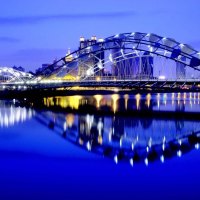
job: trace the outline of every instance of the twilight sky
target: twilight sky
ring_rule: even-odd
[[[88,0],[83,1],[81,0],[72,1],[62,0],[2,0],[0,6],[0,66],[6,66],[21,65],[27,70],[34,70],[39,67],[44,63],[51,63],[56,58],[64,57],[69,47],[73,50],[77,49],[80,36],[90,37],[95,35],[99,38],[104,38],[116,34],[126,32],[139,32],[154,33],[163,36],[173,38],[179,42],[188,44],[194,47],[195,49],[200,50],[200,27],[199,23],[200,15],[200,0],[136,0],[125,0],[121,1],[115,0],[100,0],[102,1]]]

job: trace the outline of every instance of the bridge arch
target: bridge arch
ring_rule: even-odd
[[[29,80],[33,78],[33,75],[29,73],[24,72],[7,67],[0,67],[0,82],[3,83],[7,82],[11,83],[18,82],[23,82],[27,80]]]
[[[43,71],[44,78],[73,80],[84,80],[90,78],[99,77],[104,78],[105,76],[119,79],[121,78],[125,79],[129,78],[134,79],[139,78],[141,79],[146,78],[150,79],[157,78],[162,75],[164,70],[167,75],[171,69],[172,77],[175,72],[176,74],[176,78],[186,78],[187,73],[186,69],[190,71],[190,77],[193,78],[195,73],[196,78],[200,78],[200,52],[199,52],[188,45],[178,42],[173,39],[147,33],[133,32],[135,33],[124,33],[116,35],[103,39],[97,40],[88,45],[84,45],[77,50],[60,59],[54,64],[60,66],[50,73],[46,73],[48,69]],[[168,70],[169,66],[172,62],[175,66]],[[156,62],[159,66],[158,69],[154,66]],[[162,64],[163,70],[159,69]]]

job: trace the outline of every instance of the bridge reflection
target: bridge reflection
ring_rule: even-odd
[[[131,164],[143,162],[147,165],[151,162],[160,160],[162,163],[167,159],[177,156],[179,157],[195,148],[199,149],[200,135],[200,125],[199,121],[186,120],[162,119],[149,118],[133,116],[120,116],[116,115],[112,116],[108,116],[95,114],[87,114],[57,113],[50,111],[45,111],[37,114],[36,119],[41,122],[64,138],[84,149],[112,158],[117,163],[120,161],[127,161]]]

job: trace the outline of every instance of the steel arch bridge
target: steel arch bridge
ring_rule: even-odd
[[[29,73],[23,72],[12,68],[6,67],[0,67],[0,83],[24,83],[25,81],[30,80],[33,78],[33,75]]]
[[[41,75],[42,75],[41,83],[55,81],[53,80],[58,80],[77,83],[74,85],[81,85],[82,82],[87,82],[86,86],[92,85],[104,81],[109,81],[108,85],[113,82],[121,80],[126,81],[133,81],[137,85],[136,81],[142,82],[153,81],[152,84],[154,84],[155,80],[162,80],[171,81],[174,85],[174,81],[184,85],[187,80],[198,83],[200,76],[200,52],[199,52],[188,45],[180,43],[172,39],[159,36],[155,34],[151,34],[137,32],[133,33],[124,33],[112,36],[105,39],[95,40],[85,44],[83,40],[82,45],[78,50],[73,52],[58,60],[53,66],[60,66],[50,73],[48,68],[43,71]],[[69,86],[73,86],[73,84],[69,84]]]

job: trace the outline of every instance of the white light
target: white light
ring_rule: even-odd
[[[115,163],[118,164],[118,156],[116,155],[115,154],[114,159]]]
[[[195,149],[199,149],[199,143],[198,143],[196,144],[195,145]]]
[[[103,69],[103,65],[101,61],[99,61],[97,65],[99,69]]]
[[[134,36],[135,34],[135,32],[131,33],[131,36]]]
[[[67,122],[65,121],[63,125],[63,128],[65,132],[67,128]]]
[[[163,142],[162,147],[163,152],[165,149],[165,144]]]
[[[123,49],[120,49],[121,54],[124,56],[124,54]]]
[[[164,41],[168,38],[165,37],[161,40],[165,40]]]
[[[119,34],[117,34],[113,37],[118,38],[119,36]]]
[[[153,52],[153,47],[151,46],[149,46],[149,51],[152,52]],[[152,53],[152,55],[153,55],[153,54]]]
[[[162,156],[164,155],[160,156],[160,160],[163,164],[164,162],[164,156]]]
[[[149,37],[151,34],[149,33],[145,36]]]
[[[149,147],[147,145],[146,150],[148,154],[149,151]]]
[[[148,158],[145,158],[144,162],[147,167],[148,165]]]
[[[100,42],[104,42],[104,39],[101,38],[97,41]]]
[[[88,151],[91,151],[91,145],[89,141],[88,141],[86,146],[87,146]]]
[[[184,44],[181,43],[179,46],[182,48],[184,47]]]
[[[122,138],[120,138],[120,147],[122,147]]]
[[[167,142],[166,141],[166,137],[164,135],[163,139],[163,143]]]
[[[108,136],[108,139],[110,143],[112,140],[112,133],[110,132]]]
[[[88,69],[86,72],[87,76],[93,75],[92,74],[92,73],[91,69]]]
[[[160,80],[165,80],[167,78],[163,75],[161,75],[157,78]]]
[[[177,153],[177,156],[180,157],[182,156],[182,153],[180,149]]]
[[[133,142],[131,146],[132,150],[134,149],[134,144]]]
[[[113,61],[112,54],[109,55],[109,59],[112,63]]]
[[[133,166],[134,162],[132,158],[129,160],[131,166]]]
[[[21,75],[19,74],[21,73],[17,72],[14,74],[18,77]]]
[[[151,149],[152,143],[152,139],[151,136],[148,142],[148,145]]]

